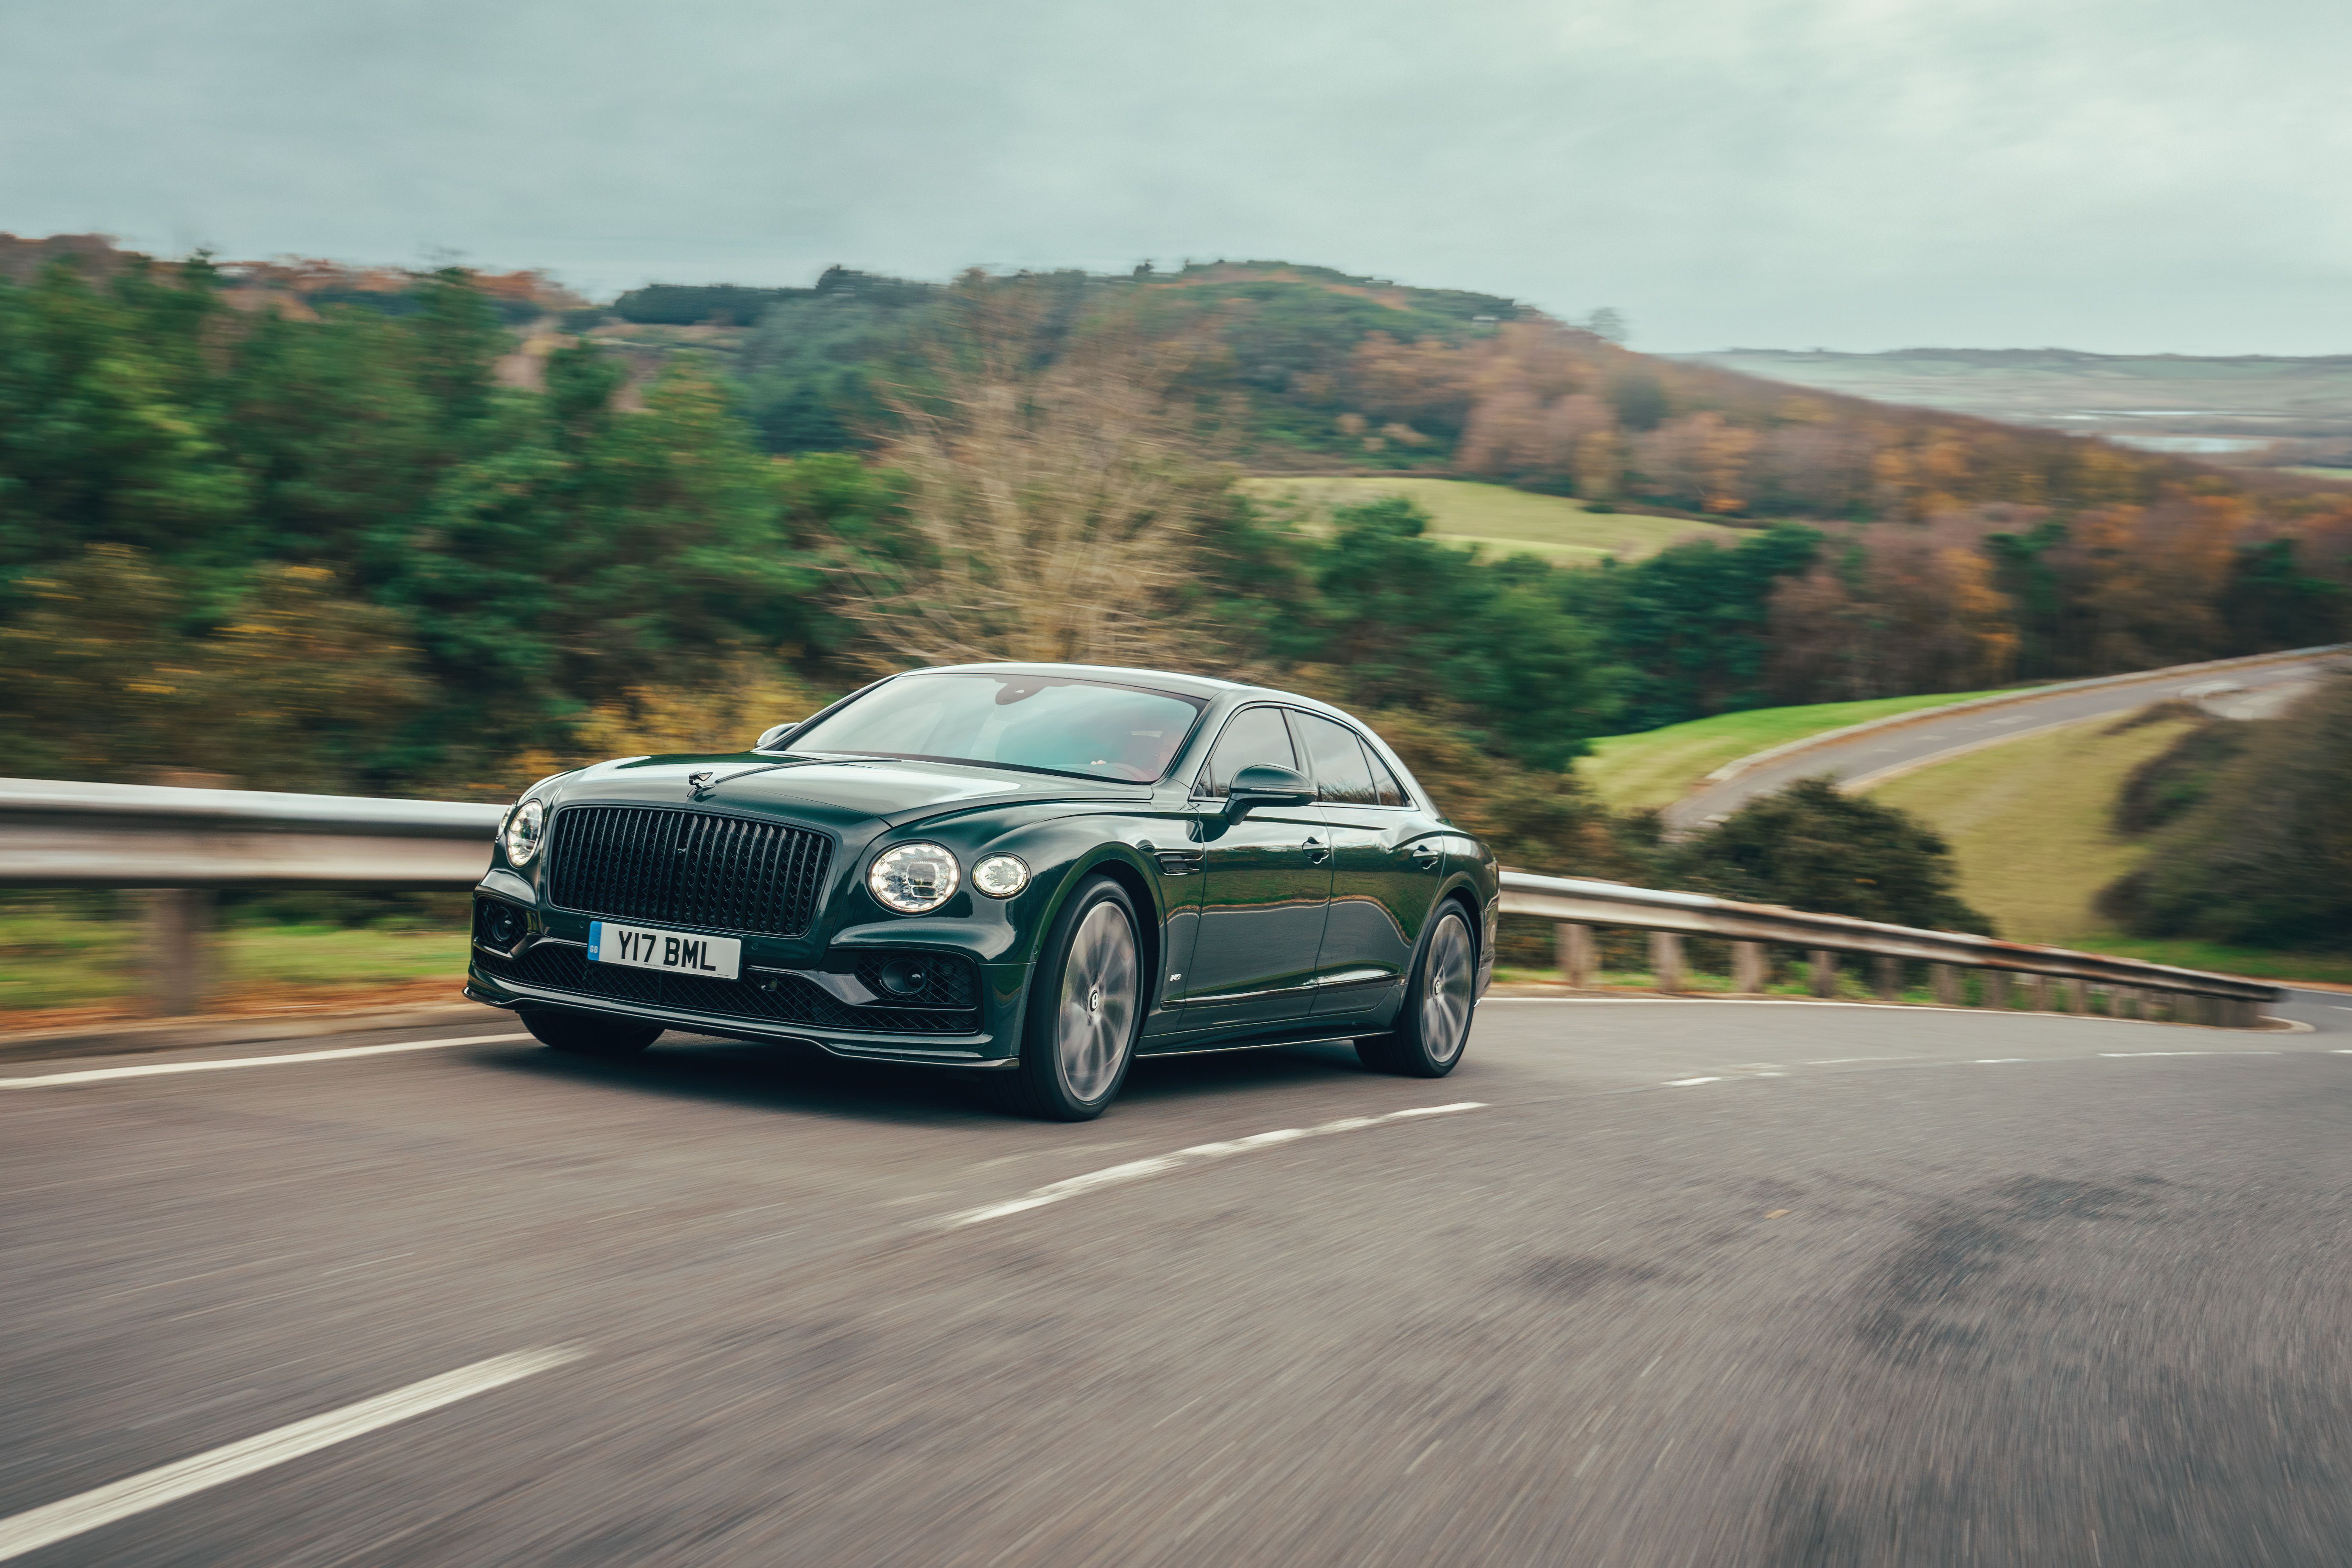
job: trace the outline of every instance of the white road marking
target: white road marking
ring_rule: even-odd
[[[311,1417],[0,1521],[0,1560],[14,1558],[103,1525],[579,1359],[586,1352],[578,1347],[556,1347],[513,1352],[450,1372],[321,1415]]]
[[[482,1044],[516,1042],[532,1037],[525,1031],[236,1058],[226,1058],[81,1070],[29,1077],[0,1078],[0,1089],[37,1089],[109,1080],[351,1058]]]
[[[1486,1108],[1485,1102],[1456,1102],[1444,1105],[1407,1109],[1381,1115],[1349,1117],[1309,1127],[1275,1130],[1234,1140],[1192,1146],[1167,1154],[1129,1162],[1042,1186],[1018,1198],[947,1215],[929,1223],[937,1229],[957,1228],[1034,1209],[1099,1189],[1132,1182],[1195,1163],[1224,1158],[1286,1142],[1373,1127],[1408,1120],[1452,1114]]]
[[[2273,1050],[2236,1050],[2231,1051],[2210,1050],[2181,1050],[2178,1051],[2111,1052],[2096,1053],[2102,1058],[2190,1057],[2200,1057],[2217,1055],[2273,1055],[2281,1054]]]
[[[1722,1078],[1716,1076],[1702,1076],[1675,1080],[1664,1080],[1664,1085],[1670,1087],[1685,1087],[1723,1081]]]
[[[1975,1058],[1973,1065],[1995,1065],[2027,1061],[2032,1058]]]

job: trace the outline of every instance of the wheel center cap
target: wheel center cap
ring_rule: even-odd
[[[1098,987],[1089,993],[1088,1006],[1090,1013],[1099,1013],[1101,1005],[1101,993]]]

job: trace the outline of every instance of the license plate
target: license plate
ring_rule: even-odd
[[[740,973],[740,941],[731,938],[697,935],[599,921],[591,922],[588,958],[594,962],[734,980]]]

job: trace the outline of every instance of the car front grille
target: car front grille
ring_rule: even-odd
[[[743,981],[719,980],[587,961],[584,949],[561,942],[540,942],[516,960],[477,948],[474,964],[488,975],[542,989],[578,994],[583,1002],[613,1000],[750,1020],[872,1032],[941,1035],[978,1032],[977,974],[971,961],[950,955],[925,960],[936,982],[929,989],[940,995],[961,997],[963,1006],[882,1004],[851,1006],[801,974],[749,973]]]
[[[554,816],[548,850],[551,900],[559,909],[702,929],[793,937],[805,933],[814,916],[830,859],[831,841],[821,834],[782,825],[709,813],[660,807],[580,805],[563,807]]]

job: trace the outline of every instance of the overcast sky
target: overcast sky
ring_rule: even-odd
[[[0,4],[0,231],[110,231],[144,248],[413,264],[449,253],[486,268],[540,266],[595,294],[653,279],[805,283],[826,263],[937,279],[965,266],[1128,268],[1143,259],[1279,258],[1517,297],[1565,316],[1620,307],[1640,348],[2032,346],[2218,353],[2352,351],[2352,0],[6,0]]]

